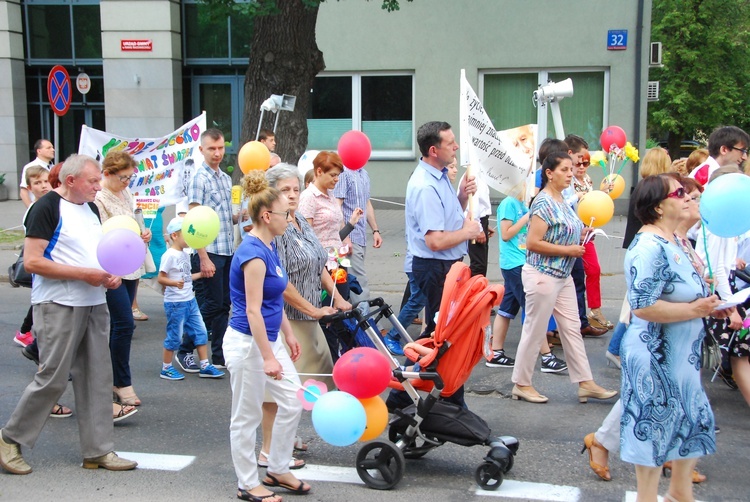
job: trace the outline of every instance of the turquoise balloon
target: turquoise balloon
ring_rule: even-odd
[[[367,416],[363,406],[353,395],[340,391],[331,391],[318,398],[312,410],[312,420],[315,430],[323,440],[335,446],[347,446],[356,442],[364,433],[367,423]]]
[[[700,201],[700,212],[703,223],[712,234],[725,238],[736,237],[750,230],[750,177],[739,173],[724,174],[707,184]]]

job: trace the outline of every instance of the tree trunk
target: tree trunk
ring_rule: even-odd
[[[276,151],[284,162],[295,164],[304,151],[308,140],[307,118],[312,86],[316,75],[325,68],[322,52],[317,47],[315,34],[318,8],[306,6],[299,0],[276,0],[278,13],[259,17],[255,19],[250,61],[245,80],[245,99],[241,138],[242,144],[255,139],[259,127],[260,105],[273,94],[286,94],[296,96],[296,104],[293,112],[281,111],[276,134],[277,146]],[[260,128],[273,129],[276,114],[266,111]]]

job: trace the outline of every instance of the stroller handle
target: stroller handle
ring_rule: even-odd
[[[334,314],[323,316],[319,319],[320,323],[327,324],[353,318],[360,322],[381,312],[386,304],[382,298],[376,298],[361,302],[358,307],[347,311],[340,311]],[[369,309],[366,313],[362,313],[361,306],[366,303],[370,307],[375,307],[374,311]]]

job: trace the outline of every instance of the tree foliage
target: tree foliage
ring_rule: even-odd
[[[649,103],[648,120],[652,134],[668,135],[669,152],[676,155],[681,140],[701,134],[708,134],[718,125],[735,125],[747,130],[750,124],[750,9],[749,0],[653,0],[651,41],[663,42],[663,68],[651,68],[649,79],[660,81],[660,101]]]

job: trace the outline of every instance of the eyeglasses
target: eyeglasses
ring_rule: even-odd
[[[731,149],[741,152],[743,155],[747,156],[748,154],[748,148],[739,148],[732,146]]]
[[[590,161],[583,161],[576,164],[575,163],[576,167],[586,167],[586,168],[590,166]]]
[[[694,196],[689,199],[694,202],[699,203],[701,199],[701,196]]]
[[[286,210],[288,211],[265,211],[268,213],[274,214],[281,215],[285,216],[285,219],[288,219],[290,215],[290,210]]]
[[[127,176],[125,176],[120,175],[118,178],[121,182],[128,182],[132,180],[135,176],[135,174]]]
[[[680,187],[674,191],[667,194],[666,197],[669,198],[675,198],[680,199],[685,197],[685,191],[684,187]]]

